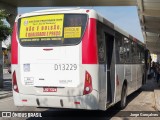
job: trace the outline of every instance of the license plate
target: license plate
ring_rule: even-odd
[[[49,87],[43,87],[43,92],[57,92],[57,88]]]

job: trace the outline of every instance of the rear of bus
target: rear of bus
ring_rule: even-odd
[[[98,82],[97,84],[98,76],[98,60],[97,56],[96,35],[96,18],[91,16],[97,16],[93,11],[85,10],[77,9],[79,10],[54,10],[42,11],[30,13],[25,14],[17,16],[13,29],[12,40],[12,74],[13,90],[14,104],[17,106],[26,106],[49,107],[67,108],[86,109],[99,109],[99,105]]]

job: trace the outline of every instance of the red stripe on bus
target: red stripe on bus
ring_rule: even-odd
[[[13,29],[12,37],[11,48],[11,64],[18,64],[18,49],[17,36],[16,37],[17,31],[17,23],[15,23]]]
[[[86,29],[86,30],[83,37],[82,42],[82,64],[97,64],[98,62],[98,58],[97,43],[97,37],[96,22],[97,24],[96,19],[90,18],[92,19],[89,19]]]

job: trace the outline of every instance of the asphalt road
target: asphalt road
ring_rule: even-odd
[[[46,108],[26,107],[18,107],[14,106],[13,99],[12,97],[4,98],[5,99],[0,99],[0,111],[15,111],[24,112],[28,111],[32,112],[33,111],[38,112],[44,117],[42,118],[40,119],[46,119],[45,116],[48,119],[60,120],[61,119],[68,120],[72,119],[77,120],[77,119],[86,120],[84,119],[88,120],[88,119],[92,120],[96,119],[97,120],[105,120],[109,119],[116,120],[134,120],[132,119],[138,120],[136,119],[145,120],[156,120],[160,119],[160,115],[159,117],[132,117],[129,115],[133,114],[138,113],[138,114],[145,111],[149,111],[149,113],[156,113],[153,111],[157,111],[155,108],[155,104],[154,93],[153,91],[157,86],[156,82],[153,80],[148,80],[148,83],[141,88],[141,90],[134,92],[132,95],[128,96],[128,103],[127,107],[123,110],[118,110],[117,108],[118,104],[117,104],[105,111],[96,111],[76,110],[66,109]],[[20,120],[26,119],[29,120],[36,119],[38,118],[31,118],[33,117],[25,118],[21,118],[15,117],[17,118],[0,118],[0,120],[7,120],[11,119]],[[7,74],[3,77],[9,78],[10,76],[11,75]],[[48,118],[51,117],[53,118]]]

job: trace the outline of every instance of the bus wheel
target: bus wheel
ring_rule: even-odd
[[[142,85],[146,84],[146,79],[144,74],[143,73],[142,80]]]
[[[123,109],[126,107],[127,103],[127,86],[125,85],[124,84],[122,90],[121,95],[120,108]]]

